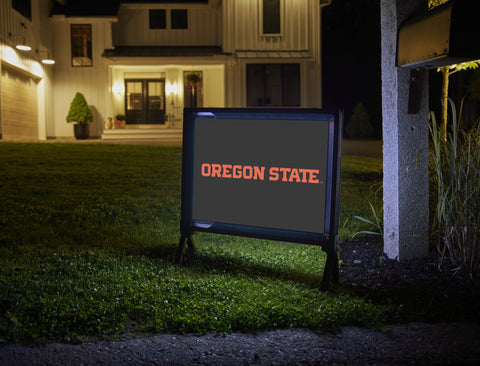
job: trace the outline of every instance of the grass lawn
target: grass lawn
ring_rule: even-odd
[[[321,280],[325,257],[319,247],[199,233],[194,236],[199,255],[188,258],[186,266],[180,268],[173,264],[179,237],[181,163],[181,149],[177,147],[114,145],[107,144],[13,143],[1,142],[0,149],[0,342],[63,341],[77,342],[87,339],[133,336],[162,332],[242,331],[292,327],[331,328],[346,324],[379,325],[384,319],[387,310],[347,295],[322,293],[317,290]],[[340,227],[340,238],[345,241],[354,233],[365,228],[353,215],[371,217],[368,199],[378,208],[381,201],[376,199],[371,185],[380,183],[381,159],[344,156],[342,167]]]

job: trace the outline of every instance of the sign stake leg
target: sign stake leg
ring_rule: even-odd
[[[186,246],[189,251],[194,253],[195,252],[195,248],[191,235],[183,234],[182,233],[177,251],[175,263],[181,266],[183,262]]]

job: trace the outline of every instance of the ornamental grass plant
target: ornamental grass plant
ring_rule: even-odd
[[[457,115],[455,105],[450,101],[452,112],[452,124],[446,140],[443,139],[441,128],[437,123],[434,113],[430,113],[430,127],[431,141],[430,154],[431,180],[431,192],[434,204],[433,233],[440,256],[440,265],[448,260],[457,267],[465,269],[472,279],[478,279],[480,275],[480,124],[476,124],[469,131],[465,131],[461,125],[462,107]]]

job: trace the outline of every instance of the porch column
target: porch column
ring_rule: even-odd
[[[420,7],[427,7],[427,0],[381,0],[381,50],[383,129],[383,166],[384,228],[384,251],[390,259],[404,260],[424,256],[428,253],[429,208],[428,155],[428,75],[426,71],[420,71],[419,76],[417,94],[420,99],[420,108],[415,114],[409,114],[408,107],[411,70],[396,67],[396,54],[397,32],[401,23]]]

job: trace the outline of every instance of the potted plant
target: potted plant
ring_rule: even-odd
[[[115,126],[117,128],[124,128],[125,126],[126,116],[123,114],[118,114],[116,115]]]
[[[77,92],[70,106],[69,112],[66,119],[67,122],[74,122],[74,134],[76,139],[88,139],[89,135],[89,125],[93,120],[93,116],[89,107],[84,97],[81,93]]]

